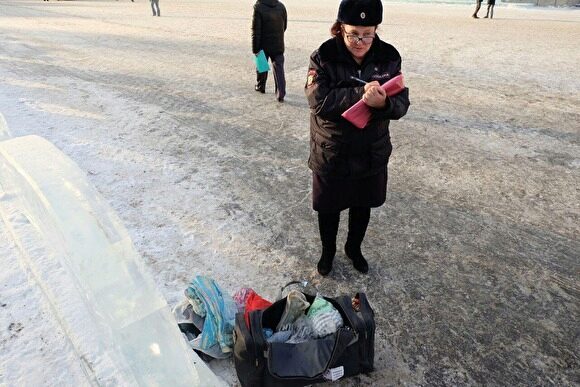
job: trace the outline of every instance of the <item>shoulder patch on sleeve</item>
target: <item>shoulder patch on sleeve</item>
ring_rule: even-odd
[[[307,82],[306,87],[310,87],[314,85],[316,81],[316,79],[317,73],[315,69],[309,69],[307,78]]]

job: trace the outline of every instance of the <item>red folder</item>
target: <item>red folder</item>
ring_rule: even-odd
[[[363,129],[368,123],[371,117],[371,110],[361,99],[342,114],[343,117],[359,129]],[[404,90],[404,79],[402,74],[399,74],[382,85],[381,86],[389,97],[397,94]]]

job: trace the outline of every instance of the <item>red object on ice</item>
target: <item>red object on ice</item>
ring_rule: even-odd
[[[363,129],[368,123],[372,115],[370,108],[361,99],[342,114],[343,117],[359,129]],[[381,86],[388,96],[393,96],[404,90],[404,79],[402,74],[399,74],[383,84]]]
[[[266,308],[273,304],[269,301],[264,299],[256,293],[252,292],[248,298],[246,302],[244,314],[245,319],[247,327],[249,327],[249,313],[254,310],[261,310]]]

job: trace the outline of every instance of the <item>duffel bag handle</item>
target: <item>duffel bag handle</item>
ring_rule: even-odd
[[[355,298],[358,299],[358,307],[356,310],[353,304],[353,298],[346,296],[341,296],[335,299],[346,314],[356,332],[363,332],[367,328],[364,322],[365,318],[367,321],[374,320],[374,312],[364,292],[360,292],[355,294]],[[362,319],[357,316],[357,312],[361,312]]]
[[[361,332],[361,326],[359,318],[356,316],[356,312],[352,305],[352,297],[344,295],[339,297],[335,298],[335,300],[340,306],[343,311],[346,315],[353,329],[357,332]]]
[[[361,292],[362,293],[357,293],[358,298],[361,311],[361,312],[366,313],[370,313],[371,316],[374,317],[374,310],[371,305],[367,297],[366,298],[366,294]]]
[[[314,285],[313,285],[306,280],[294,280],[287,283],[283,286],[281,287],[277,297],[276,300],[279,300],[283,298],[283,293],[285,289],[289,286],[297,284],[301,285],[302,289],[302,292],[310,295],[315,296],[318,292]],[[306,290],[310,287],[310,291]],[[314,292],[311,291],[314,290]]]

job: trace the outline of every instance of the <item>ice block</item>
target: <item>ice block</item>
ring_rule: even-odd
[[[361,99],[342,114],[343,117],[359,129],[363,129],[366,126],[370,119],[372,114],[370,109]],[[381,86],[389,97],[397,94],[404,90],[404,79],[402,74],[399,74],[382,85]]]
[[[3,115],[0,112],[0,141],[5,140],[11,138],[11,135],[6,122]]]
[[[165,300],[159,292],[121,220],[90,183],[85,173],[69,158],[48,141],[38,136],[26,136],[0,141],[0,217],[6,225],[19,249],[22,265],[27,267],[45,297],[53,315],[60,325],[92,385],[148,386],[221,386],[225,385],[188,346],[181,334]]]

